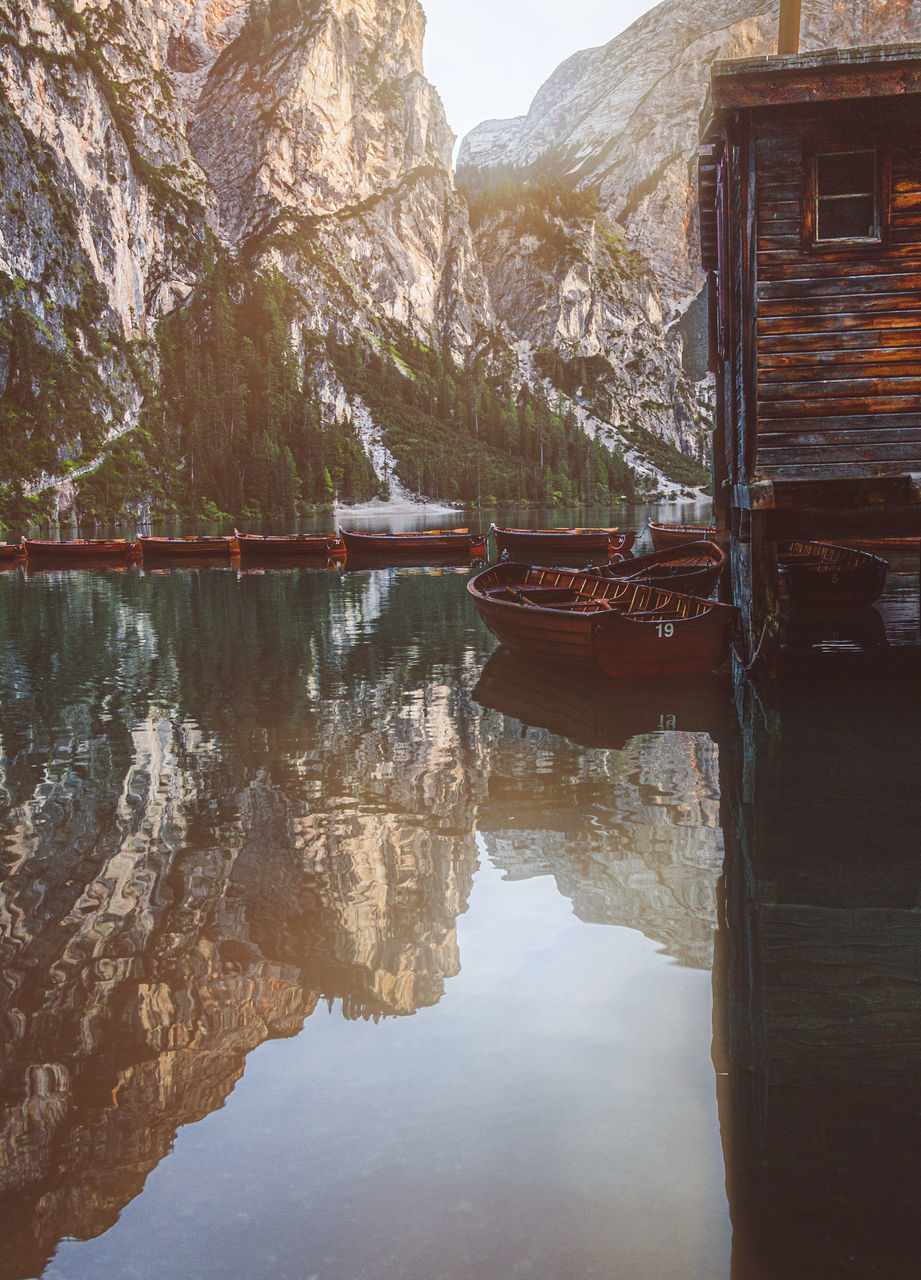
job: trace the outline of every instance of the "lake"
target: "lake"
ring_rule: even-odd
[[[780,687],[734,700],[728,678],[620,684],[540,669],[497,649],[466,597],[467,567],[7,571],[0,575],[0,1020],[0,1278],[201,1280],[582,1280],[916,1275],[921,1183],[921,818],[917,576],[898,564],[878,610],[800,623]]]

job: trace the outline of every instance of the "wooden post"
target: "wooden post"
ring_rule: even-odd
[[[780,0],[780,9],[778,39],[778,54],[795,54],[799,52],[799,46],[801,11],[801,0]]]

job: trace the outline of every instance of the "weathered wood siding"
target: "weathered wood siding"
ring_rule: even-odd
[[[752,120],[756,162],[757,274],[756,298],[758,429],[756,475],[778,480],[844,479],[921,472],[921,123],[917,106],[882,102],[855,112],[841,105]],[[890,177],[883,179],[883,243],[876,245],[812,248],[804,240],[804,214],[808,168],[815,150],[875,148]]]

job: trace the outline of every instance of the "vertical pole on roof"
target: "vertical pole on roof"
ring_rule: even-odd
[[[778,54],[795,54],[799,52],[799,45],[801,10],[801,0],[780,0],[780,10],[778,36]]]

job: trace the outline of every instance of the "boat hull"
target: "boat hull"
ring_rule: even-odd
[[[831,543],[794,541],[778,544],[778,566],[791,602],[801,606],[839,606],[854,607],[872,604],[884,590],[889,565],[883,557]]]
[[[633,581],[659,586],[668,590],[706,597],[715,589],[728,558],[721,548],[711,541],[698,541],[590,570],[605,577],[621,581]]]
[[[139,538],[141,553],[143,561],[209,559],[230,559],[237,551],[236,539],[228,535],[219,537],[165,538],[143,536]]]
[[[642,584],[617,582],[588,573],[527,566],[508,562],[491,567],[467,583],[483,622],[503,645],[541,661],[595,669],[612,678],[706,674],[718,668],[728,656],[733,608]]]
[[[679,547],[689,543],[701,541],[712,541],[715,536],[715,526],[669,524],[649,520],[647,526],[655,552]]]
[[[585,529],[533,530],[503,528],[493,525],[491,529],[499,554],[516,557],[527,558],[533,557],[578,555],[607,557],[613,554],[630,552],[636,535],[631,531],[621,531],[617,529]]]
[[[61,541],[22,539],[22,548],[29,560],[90,563],[104,561],[124,562],[136,559],[138,554],[137,542],[122,539],[66,540]]]
[[[412,560],[416,562],[430,558],[445,559],[470,559],[486,556],[486,535],[473,535],[466,532],[439,531],[430,533],[392,534],[377,534],[352,532],[342,529],[340,533],[347,557],[380,560]]]
[[[236,537],[239,545],[239,552],[242,560],[275,558],[280,557],[291,560],[298,558],[320,559],[343,558],[346,554],[345,545],[337,535],[255,535],[238,533]]]

